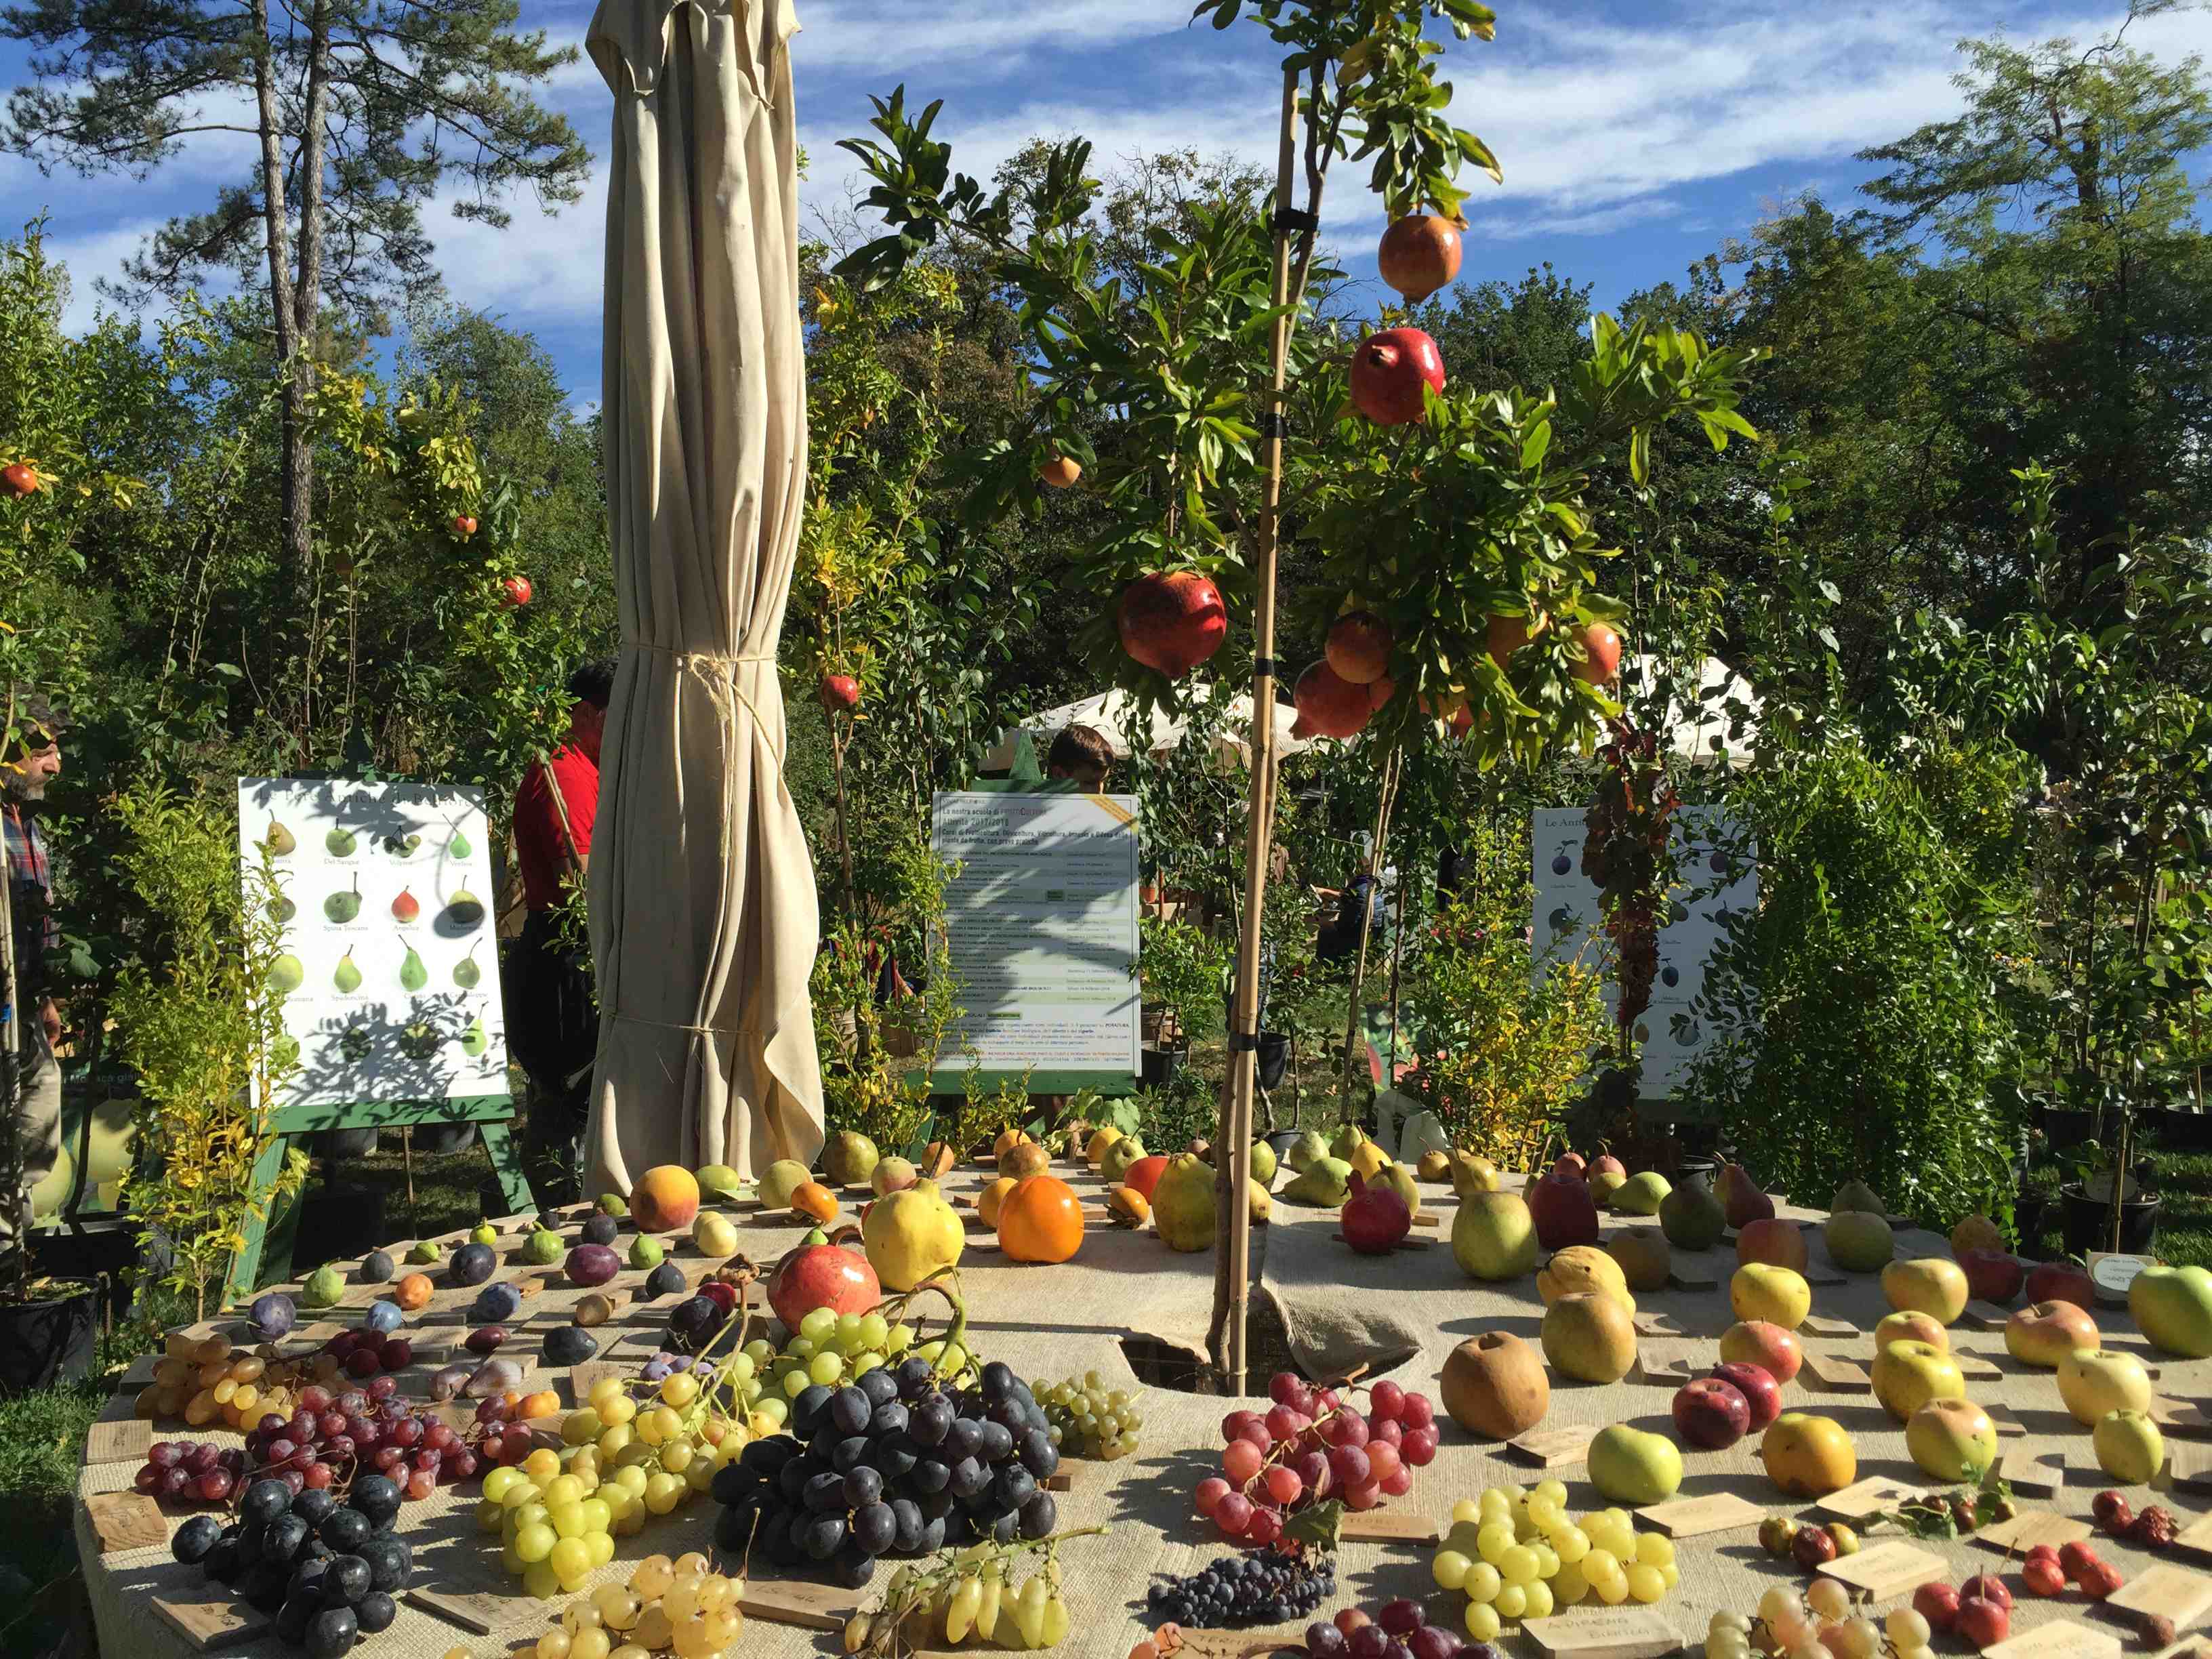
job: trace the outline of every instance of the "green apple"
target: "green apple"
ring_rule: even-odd
[[[2154,1265],[2143,1267],[2129,1287],[2129,1311],[2145,1336],[2162,1352],[2196,1359],[2212,1356],[2212,1272],[2202,1266],[2174,1267]]]
[[[1877,1355],[1872,1368],[1872,1386],[1876,1397],[1893,1419],[1905,1423],[1923,1406],[1934,1399],[1965,1399],[1966,1390],[1962,1375],[1952,1354],[1929,1343],[1902,1340],[1887,1344]]]
[[[1451,1240],[1454,1257],[1461,1270],[1471,1278],[1494,1282],[1514,1279],[1534,1270],[1539,1248],[1533,1218],[1525,1200],[1516,1195],[1502,1192],[1484,1192],[1465,1196],[1454,1222]]]
[[[1765,1322],[1794,1332],[1811,1312],[1811,1290],[1807,1279],[1794,1269],[1768,1263],[1753,1262],[1739,1267],[1730,1279],[1729,1295],[1732,1308],[1738,1320]]]
[[[2072,1352],[2061,1360],[2057,1369],[2057,1382],[2063,1401],[2077,1422],[2093,1426],[2107,1413],[2118,1410],[2147,1411],[2152,1400],[2152,1385],[2143,1365],[2130,1353],[2100,1349]]]
[[[2094,1425],[2092,1441],[2099,1466],[2106,1474],[2124,1484],[2148,1483],[2166,1462],[2161,1431],[2143,1411],[2120,1407],[2106,1413]]]
[[[1994,1465],[1998,1453],[1995,1426],[1984,1409],[1963,1398],[1938,1397],[1930,1399],[1913,1411],[1905,1425],[1907,1450],[1918,1468],[1941,1480],[1955,1481],[1974,1479]]]
[[[1639,1431],[1622,1424],[1602,1428],[1591,1440],[1585,1463],[1591,1481],[1603,1495],[1614,1503],[1632,1507],[1660,1503],[1675,1494],[1684,1476],[1681,1454],[1673,1441],[1663,1435]]]
[[[1877,1272],[1890,1263],[1893,1255],[1893,1231],[1885,1217],[1867,1212],[1844,1211],[1832,1213],[1824,1226],[1824,1237],[1830,1258],[1837,1267],[1849,1272],[1865,1273]]]

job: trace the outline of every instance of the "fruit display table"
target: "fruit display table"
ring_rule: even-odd
[[[1119,1659],[1146,1632],[1144,1595],[1155,1573],[1186,1573],[1229,1548],[1191,1506],[1198,1480],[1221,1469],[1223,1400],[1139,1387],[1121,1344],[1132,1334],[1196,1350],[1211,1300],[1212,1255],[1170,1253],[1150,1233],[1108,1227],[1102,1182],[1058,1165],[1095,1212],[1079,1255],[1056,1267],[1009,1262],[988,1232],[971,1227],[961,1268],[971,1347],[1036,1382],[1097,1371],[1110,1384],[1140,1392],[1140,1449],[1118,1462],[1072,1465],[1058,1515],[1061,1528],[1109,1523],[1106,1537],[1072,1540],[1060,1556],[1073,1632],[1060,1652]],[[1260,1289],[1277,1304],[1294,1356],[1317,1372],[1376,1359],[1404,1386],[1435,1394],[1444,1358],[1461,1340],[1495,1330],[1535,1340],[1544,1315],[1534,1278],[1478,1283],[1457,1269],[1449,1242],[1457,1206],[1448,1186],[1424,1185],[1422,1239],[1382,1257],[1357,1256],[1339,1238],[1336,1214],[1278,1204],[1253,1253]],[[168,1510],[141,1534],[101,1496],[130,1493],[145,1432],[129,1420],[143,1362],[88,1445],[76,1525],[104,1652],[165,1659],[200,1651],[161,1604],[197,1629],[216,1588],[169,1555],[167,1536],[191,1511]],[[489,1659],[533,1641],[567,1599],[532,1600],[474,1524],[475,1487],[442,1487],[402,1513],[416,1567],[397,1622],[354,1652],[435,1659],[455,1648]],[[1671,1434],[1674,1390],[1712,1365],[1735,1260],[1727,1248],[1674,1255],[1679,1286],[1638,1296],[1638,1367],[1620,1382],[1595,1387],[1553,1376],[1544,1430],[1626,1425]],[[1900,1429],[1841,1360],[1871,1368],[1873,1326],[1888,1310],[1875,1276],[1831,1272],[1817,1227],[1810,1236],[1814,1322],[1800,1334],[1819,1362],[1783,1389],[1784,1408],[1832,1418],[1851,1438],[1860,1479],[1887,1478],[1904,1492],[1936,1486],[1913,1467]],[[2086,1522],[2093,1494],[2111,1484],[2060,1399],[2052,1375],[2008,1358],[2002,1331],[1960,1324],[1949,1333],[1975,1401],[2006,1411],[2008,1469],[2040,1456],[2056,1490],[2021,1504]],[[1808,1577],[1741,1527],[1679,1542],[1680,1585],[1653,1609],[1694,1650],[1716,1609],[1750,1612],[1771,1586],[1804,1587]],[[1441,1419],[1443,1447],[1408,1492],[1382,1512],[1448,1527],[1454,1502],[1499,1485],[1564,1479],[1573,1511],[1604,1507],[1579,1462],[1547,1468]],[[1345,1544],[1334,1607],[1427,1595],[1437,1621],[1457,1619],[1465,1599],[1435,1590],[1426,1540]],[[1760,1466],[1756,1434],[1725,1451],[1683,1450],[1682,1498],[1735,1493],[1765,1512],[1816,1518],[1817,1505],[1784,1498]],[[529,1287],[506,1354],[533,1353],[587,1292],[566,1286],[558,1268],[521,1265],[520,1219],[502,1236],[499,1278]],[[711,1548],[717,1506],[703,1497],[626,1536],[592,1582],[622,1577],[646,1554]],[[2154,1367],[2160,1398],[2194,1402],[2212,1391],[2212,1361],[2181,1361],[2151,1352],[2123,1308],[2098,1311],[2106,1345]],[[459,1341],[472,1291],[441,1289],[408,1323],[417,1352],[402,1389],[422,1392],[445,1345]],[[594,1362],[635,1370],[659,1345],[673,1297],[628,1305],[593,1333],[603,1346]],[[2015,1572],[2014,1637],[2063,1617],[2136,1647],[2128,1628],[2072,1591],[2047,1601],[2021,1592]],[[768,1621],[755,1607],[736,1650],[768,1656],[838,1652],[836,1633]],[[741,1254],[764,1265],[801,1238],[800,1227],[734,1206]],[[2004,1565],[2004,1552],[1973,1538],[1924,1543],[1952,1583]],[[2194,1572],[2193,1558],[2178,1550],[2154,1556],[2100,1535],[2098,1550],[2130,1578],[2154,1562]],[[1266,1650],[1267,1633],[1223,1632],[1193,1643],[1200,1656]],[[2165,1407],[2170,1452],[2194,1462],[2193,1412]],[[343,1321],[388,1288],[352,1283],[339,1306],[301,1319]],[[570,1370],[538,1362],[524,1382],[575,1400]],[[1948,1255],[1936,1237],[1899,1231],[1899,1256]],[[161,1424],[154,1436],[240,1444],[240,1437]],[[2201,1514],[2192,1493],[2157,1493],[2187,1528]],[[225,1645],[225,1651],[296,1653],[264,1634]],[[981,1187],[985,1172],[963,1169],[944,1183],[956,1200]],[[1547,1651],[1510,1626],[1499,1646],[1514,1654]],[[1650,1218],[1607,1217],[1606,1232],[1656,1226]],[[714,1267],[687,1243],[672,1257],[690,1269]],[[776,1583],[756,1565],[755,1596],[773,1600]],[[627,1268],[614,1282],[629,1291],[647,1276]],[[1635,1611],[1589,1607],[1592,1622]],[[582,1212],[561,1218],[572,1237]]]

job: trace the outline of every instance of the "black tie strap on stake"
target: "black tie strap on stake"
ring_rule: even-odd
[[[1279,410],[1272,410],[1261,413],[1257,419],[1260,435],[1263,438],[1285,441],[1291,434],[1287,416]]]
[[[1318,219],[1315,213],[1302,209],[1278,207],[1271,215],[1270,228],[1278,235],[1314,232],[1318,230]]]
[[[1255,657],[1253,665],[1255,676],[1273,678],[1280,678],[1280,666],[1279,659],[1270,657]]]
[[[1229,1049],[1231,1053],[1256,1052],[1259,1045],[1259,1037],[1256,1032],[1232,1032],[1229,1038]]]

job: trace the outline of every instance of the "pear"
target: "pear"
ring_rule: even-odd
[[[411,922],[419,916],[421,908],[420,902],[414,897],[410,890],[403,888],[403,891],[392,901],[391,912],[394,918],[402,923]]]
[[[265,845],[271,854],[280,857],[289,855],[296,850],[297,842],[294,833],[283,823],[272,818],[265,840]]]
[[[1848,1180],[1836,1190],[1830,1206],[1831,1211],[1859,1211],[1879,1216],[1887,1215],[1887,1208],[1879,1194],[1862,1180]]]
[[[465,860],[470,856],[472,850],[471,844],[464,834],[456,829],[450,839],[447,849],[450,856],[458,860]]]
[[[326,917],[334,923],[343,924],[354,921],[360,913],[362,901],[356,876],[351,889],[333,892],[325,897],[323,906]]]
[[[333,974],[333,982],[338,992],[349,994],[358,989],[362,981],[362,972],[353,958],[349,950],[341,959]]]
[[[481,1219],[470,1234],[470,1242],[490,1246],[496,1245],[499,1236],[488,1219]]]
[[[447,914],[457,927],[473,927],[483,921],[485,912],[483,902],[465,888],[456,889],[447,901]]]
[[[288,994],[300,988],[304,980],[304,966],[297,957],[288,952],[278,956],[270,964],[267,973],[267,982],[270,989],[280,994]]]
[[[465,989],[475,988],[481,981],[481,969],[473,960],[473,946],[471,952],[455,965],[453,974],[454,984]]]
[[[416,951],[411,945],[407,949],[398,975],[402,988],[411,993],[423,989],[428,981],[427,969]]]
[[[483,1055],[489,1045],[489,1037],[480,1015],[473,1020],[460,1039],[460,1046],[465,1054],[473,1058]]]
[[[334,827],[326,833],[325,846],[331,856],[344,857],[351,855],[356,850],[356,838],[354,833],[341,827]]]

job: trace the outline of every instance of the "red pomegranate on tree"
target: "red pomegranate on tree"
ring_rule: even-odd
[[[1041,467],[1038,475],[1041,481],[1048,487],[1064,489],[1071,487],[1081,478],[1082,466],[1070,456],[1054,456]]]
[[[1367,686],[1346,682],[1324,661],[1313,664],[1299,676],[1293,693],[1300,720],[1319,736],[1340,739],[1349,738],[1365,726],[1373,710]]]
[[[878,1274],[861,1252],[837,1243],[797,1247],[780,1259],[768,1278],[767,1294],[772,1310],[787,1329],[796,1332],[805,1316],[817,1308],[829,1308],[839,1314],[865,1315],[877,1307],[883,1297]]]
[[[1386,229],[1377,250],[1378,271],[1384,282],[1415,304],[1451,283],[1456,276],[1462,262],[1461,231],[1453,221],[1436,215],[1413,215],[1397,220]]]
[[[817,687],[817,700],[824,709],[833,713],[856,710],[861,697],[861,688],[856,678],[849,674],[832,673],[822,676]]]
[[[1172,678],[1180,677],[1211,657],[1224,641],[1227,629],[1226,611],[1218,590],[1211,579],[1194,570],[1149,573],[1129,584],[1121,596],[1116,618],[1122,648],[1132,659]]]
[[[455,534],[463,538],[472,536],[477,527],[477,519],[466,515],[456,515],[452,521],[452,527]]]
[[[1336,617],[1327,636],[1324,654],[1328,665],[1340,678],[1355,684],[1370,684],[1380,679],[1387,670],[1394,640],[1392,630],[1382,618],[1365,610],[1356,610]]]
[[[1548,626],[1547,619],[1539,617],[1533,622],[1526,616],[1491,615],[1487,621],[1486,641],[1489,654],[1501,671],[1506,669],[1511,655]]]
[[[1350,389],[1352,404],[1371,421],[1386,427],[1418,421],[1424,416],[1424,388],[1442,392],[1446,380],[1438,345],[1430,335],[1418,329],[1402,327],[1382,331],[1370,337],[1354,350],[1350,367]]]
[[[532,586],[527,576],[512,575],[504,579],[501,584],[503,603],[510,608],[520,608],[529,605],[533,592]]]
[[[0,470],[0,485],[3,485],[9,494],[21,499],[41,489],[41,480],[36,470],[27,462],[18,461]]]
[[[1385,674],[1368,684],[1369,700],[1370,710],[1378,710],[1387,703],[1395,693],[1395,681]]]
[[[1587,627],[1583,635],[1584,659],[1573,671],[1577,678],[1592,685],[1603,685],[1612,681],[1618,670],[1621,647],[1619,635],[1611,628],[1603,623],[1593,623]]]

